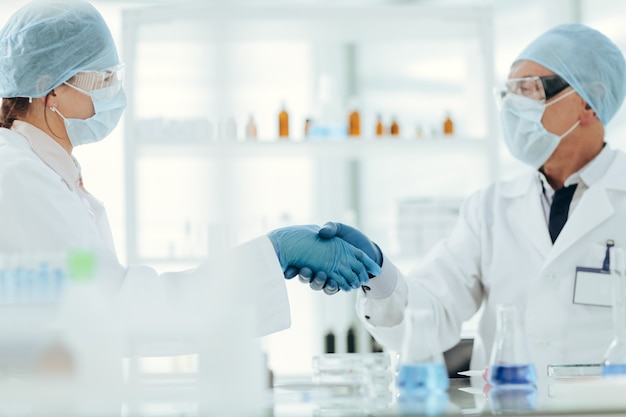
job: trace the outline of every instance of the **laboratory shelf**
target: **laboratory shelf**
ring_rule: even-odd
[[[128,9],[123,16],[123,48],[129,104],[125,114],[125,206],[127,263],[153,264],[159,270],[197,265],[216,243],[245,241],[275,228],[295,224],[321,224],[332,219],[357,226],[409,267],[424,248],[455,218],[449,208],[471,191],[499,177],[499,130],[491,88],[495,85],[491,7],[432,7],[416,3],[342,7],[326,2],[269,7],[258,2],[241,7],[194,2],[183,4]],[[300,372],[323,347],[324,335],[331,331],[337,336],[337,352],[346,352],[348,329],[356,329],[357,351],[371,350],[371,338],[354,317],[354,297],[322,297],[295,283],[288,287],[294,329],[264,340],[270,357],[290,360],[289,372]],[[338,126],[356,97],[364,137],[303,138],[305,119],[321,127]],[[401,137],[375,137],[373,127],[379,115],[386,126],[391,118],[401,125]],[[278,138],[277,119],[282,101],[289,113],[291,139]],[[436,135],[448,110],[455,123],[455,136]],[[243,139],[243,128],[252,117],[258,130],[257,140]],[[279,373],[288,363],[273,363]],[[237,139],[229,139],[236,124]]]
[[[165,141],[143,140],[136,142],[136,157],[162,156],[227,157],[251,157],[256,158],[302,156],[314,158],[339,157],[350,159],[355,158],[388,157],[414,155],[422,155],[456,152],[470,153],[477,152],[487,152],[489,144],[487,140],[483,139],[456,137],[420,138],[408,138],[385,136],[376,138],[368,137],[336,139],[319,139],[297,140],[276,139],[270,140],[229,140],[219,141],[190,139],[186,140]]]

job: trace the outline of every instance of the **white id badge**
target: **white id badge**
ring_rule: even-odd
[[[573,304],[578,304],[607,307],[612,307],[612,278],[613,274],[608,271],[599,268],[577,267],[574,286]]]

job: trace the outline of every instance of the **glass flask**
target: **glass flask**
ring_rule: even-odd
[[[433,391],[429,392],[406,394],[400,393],[397,400],[397,414],[404,416],[437,416],[446,414],[448,409],[449,397],[447,391]]]
[[[495,386],[535,384],[537,379],[534,364],[531,362],[520,311],[514,305],[497,305],[497,318],[496,333],[492,350],[488,374],[488,380],[491,385]]]
[[[496,413],[517,413],[534,411],[537,409],[538,395],[537,388],[533,385],[526,384],[501,387],[492,387],[489,391],[488,396],[491,406],[492,411]]]
[[[622,249],[613,247],[611,250],[612,267],[613,273],[611,277],[612,281],[612,302],[613,324],[613,339],[605,353],[601,368],[601,372],[603,376],[618,375],[622,375],[626,374],[626,277],[624,273],[624,254]]]
[[[399,360],[399,366],[396,384],[400,398],[415,395],[419,396],[429,392],[446,391],[449,386],[449,379],[442,352],[440,350],[432,311],[409,308],[405,316],[405,331],[403,345]]]

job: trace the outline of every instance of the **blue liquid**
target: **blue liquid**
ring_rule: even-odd
[[[450,397],[446,391],[434,391],[430,392],[426,391],[418,394],[414,393],[410,395],[402,391],[398,394],[397,403],[397,409],[400,415],[407,416],[413,416],[417,415],[424,416],[437,416],[446,414]]]
[[[449,386],[449,382],[447,370],[443,363],[437,363],[435,364],[419,364],[401,365],[399,371],[396,381],[396,385],[399,391],[407,394],[437,391],[443,391],[447,390]]]
[[[533,385],[510,385],[503,387],[498,387],[494,386],[489,392],[488,396],[491,403],[492,410],[496,412],[511,412],[534,411],[537,407],[537,388]]]
[[[489,380],[490,384],[495,386],[499,385],[518,384],[535,384],[537,377],[534,365],[530,364],[522,365],[511,365],[506,364],[502,365],[491,365],[489,371]]]
[[[610,364],[608,365],[602,365],[601,370],[601,376],[605,376],[626,375],[626,364]]]

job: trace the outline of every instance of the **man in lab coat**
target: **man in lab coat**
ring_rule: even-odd
[[[408,307],[425,308],[434,311],[442,352],[458,343],[462,324],[483,308],[471,360],[471,369],[482,369],[489,364],[496,327],[496,307],[500,304],[512,304],[522,309],[530,355],[540,377],[546,376],[547,364],[600,363],[612,339],[611,292],[610,281],[603,271],[624,265],[615,259],[626,245],[626,155],[604,142],[605,127],[620,107],[626,92],[626,77],[624,57],[618,48],[600,32],[580,24],[565,24],[547,31],[525,48],[511,66],[509,78],[502,92],[501,119],[506,143],[513,155],[533,168],[519,177],[496,183],[474,194],[462,205],[458,221],[451,235],[431,250],[421,264],[406,276],[371,242],[359,232],[345,225],[330,223],[321,229],[320,235],[342,237],[365,251],[382,266],[382,274],[370,280],[356,300],[358,315],[375,338],[387,348],[400,351],[403,337],[403,318]]]

